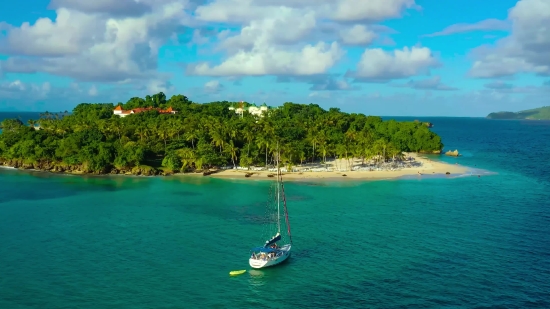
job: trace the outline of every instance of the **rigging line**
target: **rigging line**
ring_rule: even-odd
[[[291,245],[292,243],[292,239],[290,225],[289,220],[287,207],[286,203],[286,199],[284,191],[284,185],[282,181],[282,175],[281,178],[281,184],[283,196],[283,200],[285,213],[285,219],[287,226],[288,233],[289,235]]]
[[[281,175],[279,167],[279,161],[280,157],[279,148],[279,144],[277,141],[277,175],[278,173],[277,180],[277,221],[278,233],[280,234],[280,189],[279,184],[281,179]]]

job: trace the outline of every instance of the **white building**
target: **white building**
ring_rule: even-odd
[[[256,116],[263,117],[265,112],[266,114],[270,107],[269,107],[264,103],[260,106],[255,105],[251,105],[246,107],[235,107],[233,106],[229,107],[229,110],[234,110],[236,114],[242,115],[245,111],[251,114]]]

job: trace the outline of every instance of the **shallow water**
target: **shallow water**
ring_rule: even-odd
[[[385,181],[356,181],[294,182],[285,184],[294,243],[292,257],[280,267],[262,270],[250,270],[241,276],[229,277],[230,270],[248,269],[249,249],[264,242],[265,205],[269,189],[266,181],[213,179],[206,177],[170,177],[162,178],[73,176],[0,169],[0,308],[245,308],[256,306],[272,308],[420,308],[463,307],[550,308],[550,169],[546,158],[550,157],[549,123],[494,121],[481,119],[433,118],[421,120],[435,122],[434,130],[442,135],[447,149],[459,149],[465,156],[457,158],[437,157],[442,160],[497,172],[493,175],[434,178],[427,177]]]

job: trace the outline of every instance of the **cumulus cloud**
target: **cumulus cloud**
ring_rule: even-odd
[[[71,77],[81,81],[118,82],[130,79],[146,79],[159,76],[156,72],[158,50],[174,31],[189,23],[190,18],[185,9],[188,2],[184,0],[163,0],[152,6],[152,0],[135,3],[139,6],[148,4],[151,10],[145,11],[139,16],[118,16],[116,11],[119,4],[103,0],[95,3],[80,1],[56,1],[55,5],[69,6],[56,9],[57,16],[54,21],[47,18],[40,18],[33,25],[27,22],[18,27],[10,27],[5,38],[0,40],[0,52],[11,55],[9,59],[0,62],[3,71],[8,72],[27,73],[39,71],[57,75]],[[98,14],[93,12],[103,12]]]
[[[316,83],[311,86],[310,90],[321,91],[325,90],[327,91],[346,90],[350,90],[359,89],[356,87],[354,87],[349,83],[345,80],[338,80],[330,78],[323,81]]]
[[[118,85],[109,87],[100,87],[86,83],[71,83],[65,86],[52,86],[49,82],[37,83],[30,83],[19,80],[7,80],[0,83],[0,110],[42,111],[63,110],[72,110],[76,104],[83,102],[114,102],[125,101],[132,96],[136,96],[137,89],[129,85],[122,86]]]
[[[417,7],[414,0],[380,0],[368,1],[330,0],[270,0],[262,1],[240,0],[216,0],[197,7],[195,13],[196,19],[206,22],[223,23],[229,25],[243,25],[238,33],[228,30],[219,33],[217,38],[221,40],[215,50],[226,52],[226,59],[216,66],[209,63],[198,63],[188,66],[187,74],[216,76],[273,75],[312,75],[325,73],[339,61],[345,53],[340,45],[368,45],[379,35],[375,32],[383,27],[362,24],[400,16],[406,9]],[[351,27],[347,22],[355,22]]]
[[[366,49],[362,55],[355,72],[348,72],[347,76],[353,77],[358,80],[373,81],[387,81],[392,79],[396,79],[410,77],[416,75],[429,73],[430,68],[434,68],[440,65],[439,61],[433,56],[431,50],[425,47],[413,47],[411,48],[405,47],[401,50],[397,49],[392,52],[387,52],[379,48],[370,49]]]
[[[96,0],[92,1],[84,0],[52,0],[50,3],[49,8],[57,9],[62,8],[77,10],[86,13],[104,13],[113,16],[140,16],[151,11],[151,7],[142,1],[130,0],[119,0],[115,1],[109,0]]]
[[[413,8],[417,7],[414,0],[366,0],[362,1],[352,0],[341,0],[339,1],[334,1],[335,7],[334,14],[332,15],[335,20],[346,21],[378,21],[383,19],[400,17],[404,9]]]
[[[345,29],[340,31],[340,37],[343,43],[349,45],[368,45],[377,37],[376,33],[370,30],[364,25],[355,25],[350,28]]]
[[[511,76],[517,73],[525,72],[543,75],[550,76],[550,26],[550,1],[546,0],[521,0],[509,11],[508,20],[512,22],[512,31],[509,36],[497,42],[496,46],[490,47],[482,47],[475,50],[473,55],[476,59],[469,73],[472,77],[485,78]]]
[[[434,90],[449,91],[458,90],[458,88],[446,85],[441,82],[440,76],[435,76],[432,78],[421,80],[410,80],[406,83],[402,84],[394,84],[391,86],[399,87],[403,87],[415,89],[420,90]]]
[[[96,86],[94,85],[92,85],[88,91],[88,94],[91,96],[97,96],[98,94],[98,90]]]
[[[493,81],[495,82],[491,82],[484,85],[484,87],[491,89],[509,89],[513,88],[513,84],[507,83],[505,83],[501,81]]]
[[[292,51],[270,47],[269,45],[262,45],[260,41],[251,51],[240,51],[233,55],[217,66],[212,66],[207,63],[201,63],[187,67],[187,74],[212,76],[273,75],[312,75],[324,73],[331,67],[341,58],[344,52],[336,42],[329,44],[320,42],[315,45],[307,45],[298,51]]]
[[[227,37],[219,47],[231,51],[251,48],[258,44],[271,45],[286,45],[302,41],[315,27],[316,23],[315,15],[311,12],[304,15],[299,11],[288,8],[279,8],[278,14],[259,20],[253,20],[247,26],[243,27],[238,35]]]
[[[204,91],[208,93],[218,93],[223,90],[224,86],[217,80],[212,80],[204,84]]]
[[[12,81],[6,81],[0,82],[0,110],[16,110],[22,107],[27,108],[29,107],[29,103],[39,101],[37,100],[42,100],[51,94],[51,85],[47,82],[39,84],[33,84],[25,83],[20,80],[14,80]]]
[[[240,0],[216,0],[207,4],[200,6],[196,9],[196,15],[198,19],[213,22],[246,23],[252,20],[263,19],[277,14],[278,10],[287,8],[310,12],[314,13],[317,17],[346,22],[361,21],[379,21],[384,19],[400,17],[404,10],[412,8],[420,8],[416,4],[414,0],[270,0],[262,1]]]
[[[516,86],[510,83],[506,83],[501,81],[494,81],[484,85],[485,88],[489,89],[494,92],[507,93],[511,94],[516,93],[516,94],[523,93],[536,93],[545,92],[546,90],[543,84],[543,87],[531,85],[529,86]]]
[[[465,23],[455,24],[447,27],[441,31],[437,32],[431,34],[423,35],[423,37],[432,37],[450,35],[460,33],[476,31],[504,30],[510,30],[510,23],[506,21],[495,19],[487,19],[474,23]]]

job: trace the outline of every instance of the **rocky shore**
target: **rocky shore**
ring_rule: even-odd
[[[30,162],[23,160],[15,160],[17,159],[8,160],[0,158],[0,166],[11,167],[20,169],[33,170],[56,173],[79,174],[104,175],[112,174],[141,176],[167,176],[173,174],[173,172],[156,169],[152,167],[143,165],[131,168],[132,169],[118,169],[114,167],[97,172],[92,172],[84,165],[71,165],[61,162],[44,161],[38,162]]]

